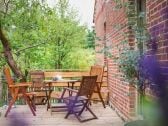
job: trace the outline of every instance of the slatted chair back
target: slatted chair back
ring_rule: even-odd
[[[32,88],[35,93],[36,91],[36,96],[34,97],[34,101],[36,105],[42,105],[46,104],[46,91],[44,90],[45,88],[45,84],[43,82],[45,77],[44,76],[44,72],[42,71],[31,71],[30,74],[30,78],[33,83],[33,84]]]
[[[12,97],[13,97],[15,92],[14,88],[10,88],[10,85],[14,85],[14,81],[13,80],[10,72],[10,68],[9,67],[5,67],[4,70],[4,72],[8,86],[9,89]]]
[[[94,93],[97,93],[105,109],[105,104],[103,100],[102,96],[100,92],[102,86],[103,78],[104,70],[104,66],[94,65],[96,66],[91,66],[90,74],[91,76],[95,75],[99,76],[97,77],[97,81]]]
[[[97,75],[98,77],[97,78],[97,82],[100,82],[101,83],[103,79],[104,66],[103,68],[103,66],[95,65],[96,66],[91,66],[90,72],[90,76],[94,76]]]
[[[33,82],[33,88],[34,88],[38,89],[44,86],[43,82],[45,77],[44,76],[44,72],[42,71],[31,71],[30,74],[31,81]]]
[[[82,79],[80,88],[78,94],[78,96],[88,96],[86,97],[91,98],[92,95],[94,91],[95,85],[96,87],[97,76],[83,76]]]
[[[14,85],[14,84],[13,80],[11,76],[9,67],[5,67],[4,70],[4,72],[8,85]]]

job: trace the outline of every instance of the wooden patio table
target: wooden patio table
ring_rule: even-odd
[[[49,92],[47,93],[46,91],[47,103],[47,111],[50,107],[50,104],[49,99],[50,101],[52,91],[51,90],[53,86],[54,83],[67,83],[67,87],[70,88],[74,89],[72,88],[74,88],[74,84],[77,82],[80,82],[80,80],[76,80],[66,79],[60,79],[58,80],[44,80],[44,83],[47,84],[45,85],[49,87]],[[72,95],[70,91],[69,94],[70,95]]]

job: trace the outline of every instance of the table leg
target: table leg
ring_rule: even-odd
[[[47,112],[50,107],[50,100],[52,91],[51,88],[51,84],[53,83],[49,83],[49,90],[47,91],[46,89],[46,93],[47,103]]]
[[[69,82],[68,83],[68,88],[74,89],[74,86],[75,82]],[[72,92],[70,90],[69,92],[69,96],[72,96]],[[71,83],[71,87],[70,88],[70,83]]]
[[[70,82],[68,82],[68,88],[70,88]],[[72,94],[69,90],[69,96],[72,96]]]

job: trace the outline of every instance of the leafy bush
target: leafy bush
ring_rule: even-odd
[[[140,63],[138,63],[140,56],[139,51],[137,50],[131,50],[127,48],[124,48],[120,54],[118,59],[116,59],[116,63],[117,62],[119,66],[119,70],[123,73],[123,75],[127,82],[130,82],[131,84],[133,83],[137,83],[138,73],[138,64]]]

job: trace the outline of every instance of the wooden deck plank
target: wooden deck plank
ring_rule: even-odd
[[[6,110],[1,108],[0,110],[2,113],[0,119],[0,126],[12,126],[18,122],[25,124],[25,125],[22,126],[104,126],[123,126],[123,122],[113,110],[109,107],[107,107],[104,109],[101,104],[97,103],[98,104],[93,104],[91,107],[94,112],[98,117],[98,119],[90,121],[84,123],[80,123],[74,116],[75,115],[70,115],[68,119],[64,119],[66,112],[54,112],[51,116],[50,110],[48,111],[46,111],[46,107],[45,105],[37,106],[37,113],[36,111],[37,116],[33,116],[28,107],[29,106],[23,105],[17,105],[16,108],[12,108],[12,109],[7,118],[4,118],[4,114]],[[91,116],[86,112],[82,115],[85,117]]]

